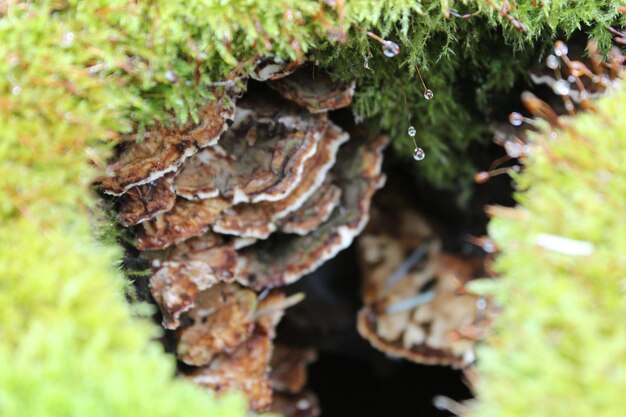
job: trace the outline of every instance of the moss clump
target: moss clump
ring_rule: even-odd
[[[505,309],[496,322],[496,332],[479,354],[478,366],[482,376],[478,389],[479,408],[474,416],[486,417],[499,416],[515,417],[520,416],[617,416],[623,408],[623,394],[626,390],[626,328],[623,322],[626,315],[626,258],[622,255],[626,250],[626,165],[626,119],[624,111],[626,91],[622,88],[596,103],[597,111],[583,114],[563,121],[568,128],[558,132],[555,140],[546,132],[535,137],[536,144],[523,172],[517,176],[519,209],[497,215],[490,224],[490,233],[502,250],[495,267],[503,276],[489,286]],[[591,243],[595,249],[589,256],[572,256],[543,248],[536,243],[539,234],[550,234]]]

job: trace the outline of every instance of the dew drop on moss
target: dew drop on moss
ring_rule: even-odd
[[[523,123],[523,119],[524,119],[523,115],[517,112],[511,112],[509,116],[509,121],[511,125],[515,126],[519,126]]]
[[[420,161],[424,159],[426,155],[422,148],[416,147],[414,153],[414,158],[416,161]]]
[[[399,54],[400,50],[399,46],[394,42],[386,40],[385,40],[382,45],[383,53],[386,57],[390,57],[388,58],[394,57]]]
[[[408,134],[409,136],[414,137],[416,135],[416,131],[415,127],[411,126],[409,126],[408,130]]]
[[[434,96],[434,94],[432,90],[428,89],[427,88],[424,92],[424,98],[427,100],[431,100]]]
[[[558,58],[554,55],[549,55],[547,58],[546,63],[548,67],[552,69],[556,69],[559,68],[559,62]]]

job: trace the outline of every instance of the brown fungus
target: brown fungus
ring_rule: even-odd
[[[200,292],[208,289],[220,282],[233,282],[233,272],[236,262],[236,253],[232,244],[220,242],[215,236],[209,234],[182,244],[175,247],[165,255],[161,254],[165,259],[153,259],[154,271],[150,281],[150,290],[163,315],[163,326],[168,329],[177,328],[180,322],[180,315],[193,307]]]
[[[230,206],[229,201],[219,198],[198,201],[178,200],[173,209],[139,225],[136,230],[137,237],[135,246],[140,250],[155,250],[164,249],[172,245],[209,232],[210,227],[226,207]]]
[[[217,353],[230,353],[251,335],[253,328],[253,313],[256,307],[256,295],[252,291],[242,288],[235,284],[219,283],[200,293],[196,300],[192,309],[186,313],[187,317],[192,320],[193,324],[179,329],[177,353],[178,358],[188,365],[199,366],[208,364]]]
[[[218,393],[233,390],[238,390],[244,393],[248,399],[251,410],[255,412],[267,411],[272,401],[272,392],[269,374],[269,369],[272,352],[272,340],[275,336],[275,328],[283,314],[284,295],[279,292],[272,292],[258,302],[257,310],[254,316],[256,320],[251,335],[230,353],[223,352],[215,356],[209,364],[189,372],[186,376],[199,385]]]
[[[202,387],[210,390],[217,394],[234,390],[240,391],[247,397],[251,410],[255,412],[267,411],[271,403],[272,393],[269,379],[267,373],[272,347],[271,338],[257,327],[249,338],[240,345],[231,353],[222,353],[216,356],[209,365],[191,371],[187,376],[192,381]]]
[[[330,216],[335,209],[341,203],[341,189],[329,181],[324,183],[300,208],[281,221],[279,227],[282,232],[303,235],[309,234],[322,224],[327,221]]]
[[[217,99],[211,99],[199,112],[199,123],[188,122],[184,127],[174,128],[160,126],[148,131],[140,141],[127,141],[123,143],[120,153],[106,170],[108,175],[100,180],[100,185],[105,193],[113,195],[121,195],[133,187],[153,182],[168,173],[175,172],[186,159],[202,148],[216,144],[232,119],[234,114],[235,91],[228,91],[220,93],[215,92]]]
[[[355,85],[354,81],[347,83],[332,80],[329,74],[325,72],[314,72],[314,67],[309,66],[300,69],[293,74],[275,81],[268,81],[268,86],[275,90],[283,97],[292,101],[301,106],[306,107],[311,113],[319,113],[346,107],[351,104],[354,93]]]
[[[176,200],[176,195],[173,190],[173,174],[171,173],[150,183],[133,187],[120,197],[120,207],[118,217],[120,224],[127,227],[141,223],[173,208]]]
[[[305,162],[301,181],[291,193],[283,199],[276,201],[251,204],[247,203],[236,205],[223,211],[213,226],[215,232],[253,238],[264,239],[279,228],[280,220],[304,205],[308,205],[310,200],[315,200],[317,195],[322,192],[321,188],[329,170],[335,162],[339,147],[348,140],[349,136],[334,124],[330,123],[317,147],[316,153]]]
[[[240,251],[237,270],[237,280],[247,286],[257,289],[279,286],[293,282],[322,265],[326,261],[350,245],[352,241],[361,231],[367,222],[370,202],[374,192],[384,184],[385,177],[381,172],[382,152],[388,141],[385,136],[379,136],[373,139],[353,139],[340,149],[336,164],[331,171],[337,185],[342,189],[341,204],[334,210],[329,219],[310,234],[303,236],[284,235],[274,236]]]
[[[301,180],[305,161],[314,154],[318,143],[327,127],[327,119],[322,116],[314,116],[294,108],[281,101],[256,97],[244,99],[239,102],[233,125],[224,135],[219,145],[204,149],[187,162],[175,179],[175,189],[177,194],[188,199],[203,199],[221,196],[234,204],[245,202],[274,201],[285,198],[297,185]]]
[[[439,241],[435,237],[432,230],[420,216],[405,207],[397,207],[392,211],[384,210],[394,216],[384,216],[383,211],[373,210],[372,221],[359,241],[358,247],[364,277],[363,290],[364,307],[359,311],[357,322],[359,332],[375,347],[392,356],[399,356],[418,363],[464,367],[474,360],[474,346],[477,340],[482,337],[490,321],[490,308],[487,300],[464,289],[464,283],[472,278],[478,267],[476,260],[466,260],[441,253]]]

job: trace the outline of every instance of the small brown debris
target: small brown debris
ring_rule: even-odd
[[[306,107],[311,113],[319,113],[346,107],[351,104],[354,93],[355,85],[354,81],[347,83],[333,81],[328,73],[324,72],[314,72],[313,66],[308,66],[298,70],[293,74],[275,81],[270,81],[267,83],[271,88],[275,90],[283,97],[292,101],[301,106]]]
[[[180,128],[170,128],[163,126],[156,127],[145,134],[145,138],[141,141],[125,142],[119,155],[107,169],[108,176],[101,179],[100,184],[105,193],[115,195],[121,195],[133,187],[153,182],[167,173],[174,172],[190,156],[196,153],[198,149],[216,144],[222,134],[228,127],[228,120],[232,120],[234,112],[234,92],[215,93],[217,98],[208,102],[200,111],[200,124],[195,124],[191,122]]]
[[[120,197],[120,208],[118,218],[121,225],[127,227],[141,223],[152,218],[158,214],[171,210],[176,202],[176,195],[173,190],[173,174],[168,174],[152,182],[131,188],[124,195]]]

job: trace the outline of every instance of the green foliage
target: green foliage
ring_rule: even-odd
[[[384,57],[380,44],[353,27],[348,43],[342,46],[332,44],[314,53],[336,76],[345,79],[356,78],[358,87],[354,107],[357,114],[369,120],[372,127],[389,131],[396,151],[408,158],[412,158],[413,144],[406,132],[409,124],[417,128],[416,143],[427,151],[427,158],[415,166],[418,176],[437,186],[462,190],[470,184],[474,169],[468,157],[468,145],[473,142],[487,143],[492,139],[486,129],[494,111],[507,111],[500,106],[510,106],[511,99],[506,95],[516,82],[527,77],[529,70],[553,44],[556,37],[567,38],[576,30],[589,26],[591,32],[605,50],[611,42],[606,26],[617,19],[617,1],[559,1],[541,2],[543,7],[536,7],[533,0],[518,1],[518,8],[510,12],[528,27],[528,33],[522,33],[491,9],[486,1],[462,2],[358,1],[348,3],[346,18],[399,44],[402,52],[394,58]],[[482,12],[467,20],[443,18],[443,13],[448,7],[462,13]],[[424,89],[415,71],[419,66],[425,82],[435,95],[432,101],[423,98]],[[364,66],[365,56],[371,56],[368,71]]]
[[[505,310],[498,318],[495,333],[479,352],[479,369],[481,376],[478,393],[480,404],[475,416],[486,417],[504,416],[508,417],[581,416],[611,417],[622,414],[623,394],[626,390],[626,296],[626,223],[623,218],[626,211],[626,114],[624,110],[626,90],[622,89],[597,102],[597,112],[581,114],[565,122],[567,127],[553,140],[546,131],[535,137],[536,143],[523,173],[517,176],[519,208],[514,213],[504,212],[490,223],[490,233],[502,250],[495,267],[503,276],[488,286]],[[567,255],[536,245],[539,234],[550,234],[591,243],[594,247],[593,254],[586,256]]]
[[[520,2],[519,16],[531,28],[528,36],[517,33],[483,2],[458,4],[459,9],[477,7],[485,12],[469,21],[444,21],[441,15],[447,1],[352,1],[346,6],[342,29],[350,35],[346,45],[329,42],[329,30],[336,33],[340,19],[323,1],[214,0],[130,2],[119,0],[67,1],[3,2],[0,6],[0,229],[0,415],[7,416],[106,416],[244,415],[244,407],[239,399],[216,401],[183,382],[172,382],[173,361],[147,340],[156,333],[144,320],[135,318],[123,299],[123,281],[115,266],[120,254],[110,246],[97,242],[88,221],[96,209],[90,186],[119,135],[173,115],[183,123],[208,96],[208,85],[234,72],[245,72],[257,56],[273,55],[287,59],[311,52],[339,77],[357,78],[361,84],[355,106],[358,113],[391,130],[395,137],[404,137],[409,109],[432,161],[428,177],[442,183],[467,164],[456,157],[483,129],[473,108],[476,98],[509,86],[528,63],[531,52],[514,52],[560,30],[569,33],[583,23],[595,23],[598,30],[616,15],[611,1],[582,2],[554,1],[533,9],[530,0]],[[356,24],[399,41],[403,55],[390,60],[381,58],[379,46],[351,25]],[[422,92],[412,76],[415,63],[420,65],[437,98],[429,104],[420,99]],[[362,68],[363,54],[372,52],[374,73]],[[464,78],[474,79],[469,90]],[[447,158],[449,165],[436,166]]]

